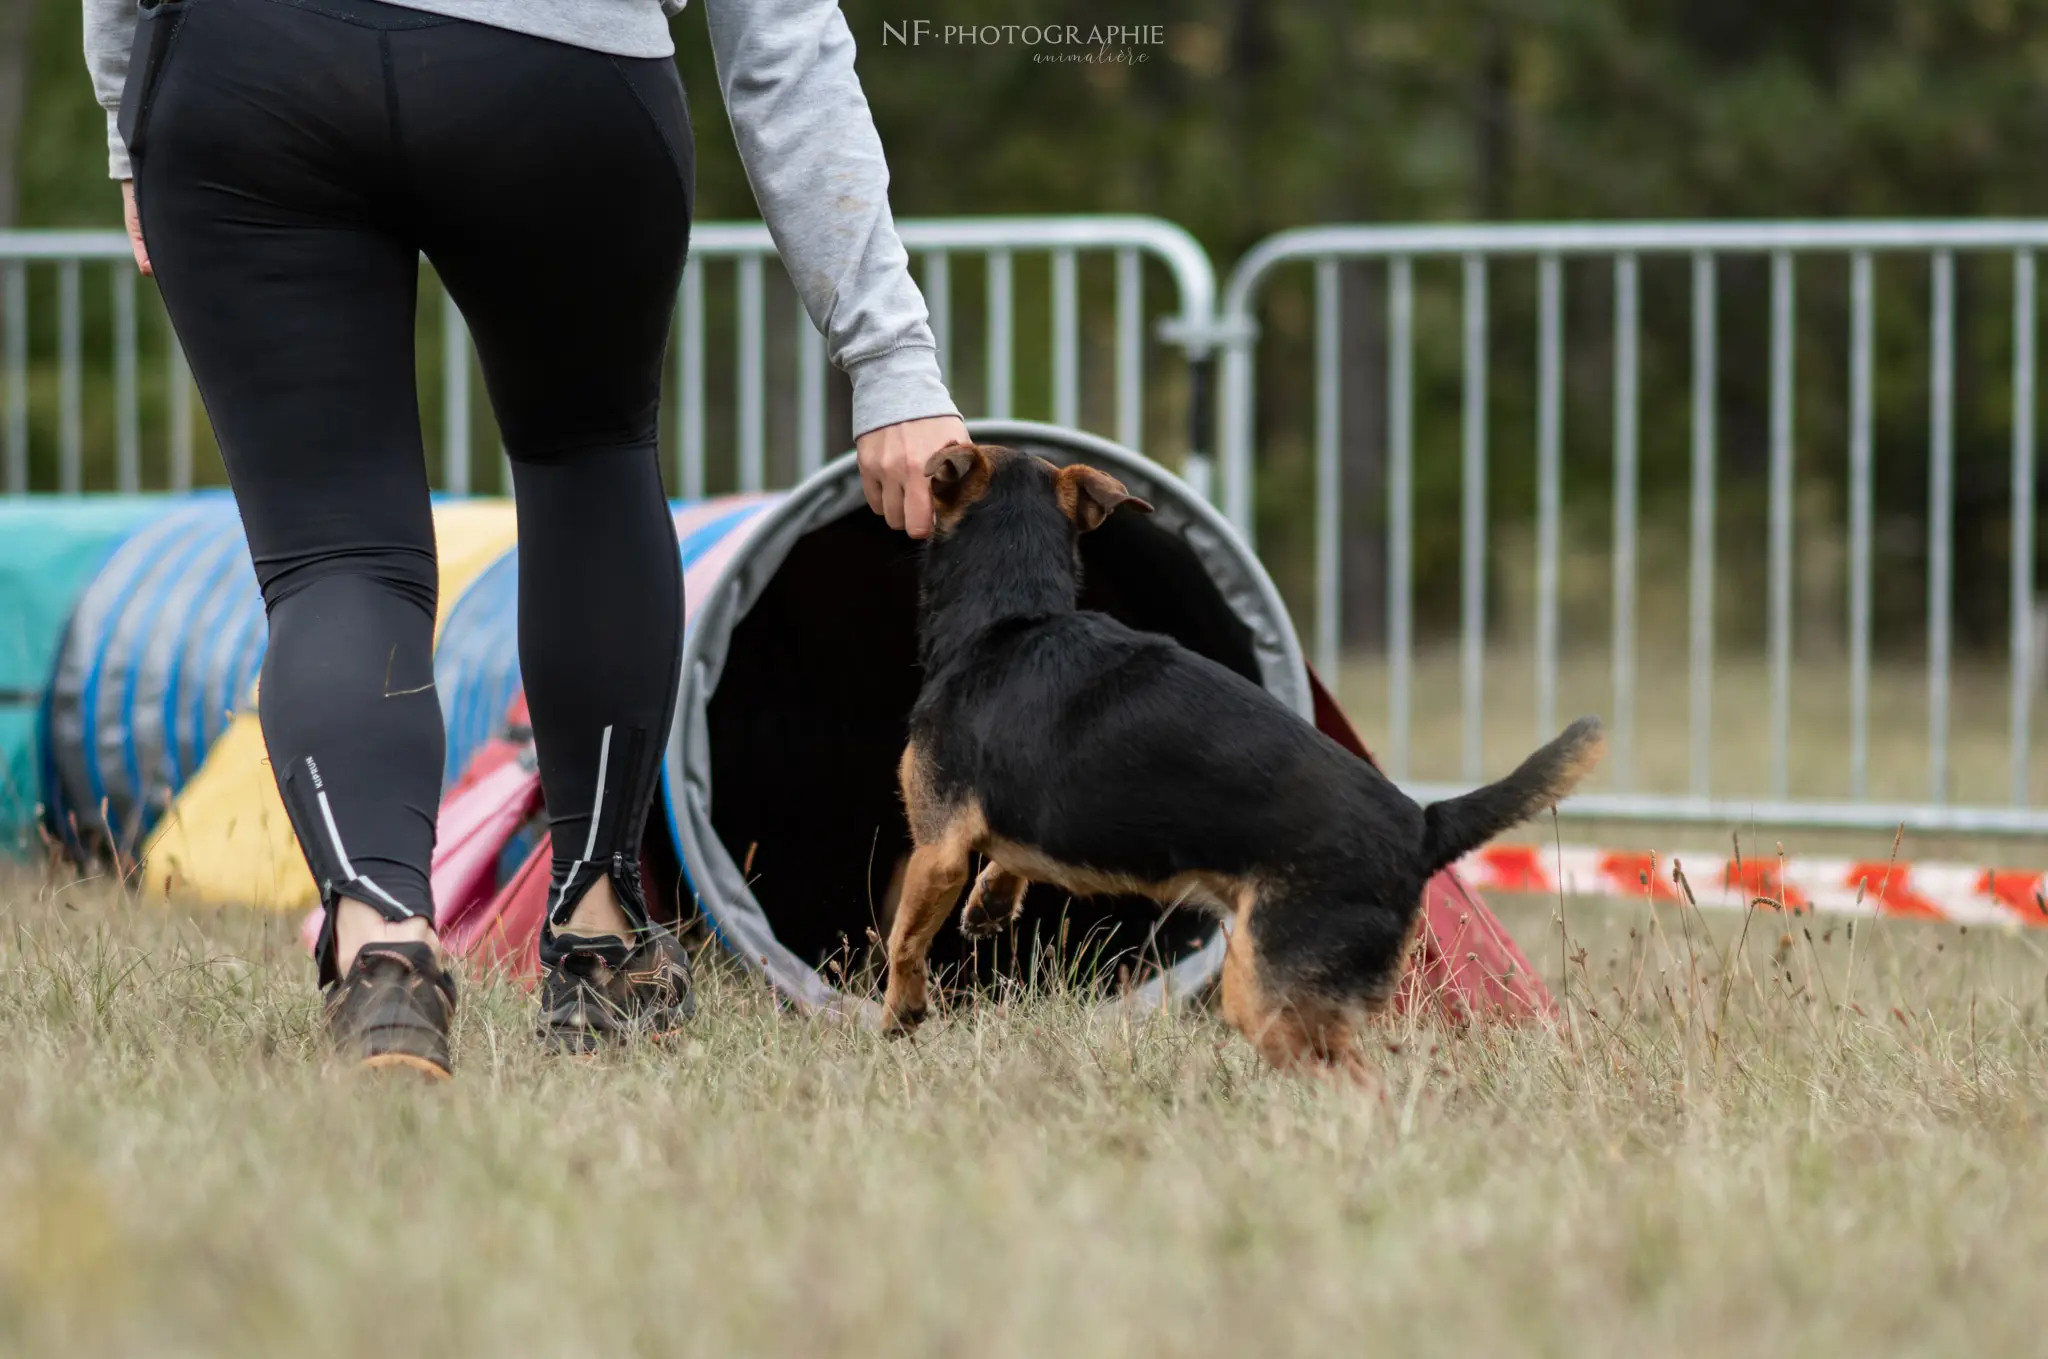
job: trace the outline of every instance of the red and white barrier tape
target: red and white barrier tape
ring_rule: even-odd
[[[1798,912],[1922,918],[1964,924],[2020,924],[2048,928],[2048,871],[1987,869],[1963,864],[1764,857],[1735,860],[1726,851],[1655,854],[1580,846],[1545,847],[1504,845],[1484,848],[1465,857],[1455,868],[1465,882],[1478,891],[1601,896],[1679,900],[1673,867],[1681,868],[1699,906],[1742,908],[1762,899]]]

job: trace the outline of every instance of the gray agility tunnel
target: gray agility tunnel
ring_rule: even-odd
[[[850,455],[770,503],[706,586],[694,577],[680,700],[667,751],[664,792],[675,851],[702,913],[721,940],[801,1006],[836,1011],[846,1002],[828,978],[871,967],[870,935],[883,933],[891,879],[910,845],[895,775],[920,677],[915,654],[918,549],[867,509]],[[1273,584],[1243,539],[1185,483],[1142,455],[1089,434],[1032,422],[983,420],[970,423],[974,439],[1035,453],[1057,464],[1084,462],[1116,476],[1156,507],[1152,516],[1117,516],[1083,540],[1084,607],[1100,609],[1138,628],[1164,633],[1258,682],[1305,719],[1312,719],[1311,689],[1297,636]],[[1142,897],[1075,900],[1037,886],[1010,938],[971,951],[956,929],[944,930],[932,956],[935,967],[972,978],[1057,967],[1102,983],[1130,975],[1150,1000],[1190,993],[1217,975],[1223,940],[1213,919],[1188,907],[1171,912]]]

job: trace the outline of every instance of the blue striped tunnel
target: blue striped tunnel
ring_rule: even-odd
[[[261,663],[266,640],[262,603],[234,504],[224,495],[204,495],[177,502],[140,526],[119,546],[78,598],[57,653],[44,701],[45,803],[60,830],[110,836],[120,845],[133,846],[188,778],[246,698]]]
[[[206,493],[167,501],[133,527],[76,597],[44,687],[40,709],[41,795],[49,825],[67,838],[134,849],[194,774],[237,713],[249,705],[267,646],[266,616],[238,513],[226,494]],[[448,769],[460,769],[499,726],[519,679],[514,644],[516,576],[510,552],[470,581],[444,621],[457,643],[453,657],[437,657],[437,688],[450,733]]]

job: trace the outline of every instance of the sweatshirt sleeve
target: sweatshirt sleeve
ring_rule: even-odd
[[[83,42],[85,58],[97,101],[105,111],[107,120],[107,142],[110,178],[121,180],[133,177],[127,149],[116,125],[139,11],[138,0],[83,0]]]
[[[854,67],[854,41],[836,0],[704,0],[723,98],[755,197],[809,315],[827,339],[828,352],[853,382],[852,418],[855,435],[908,419],[959,414],[941,379],[926,305],[912,277],[887,199],[888,172],[881,144]]]

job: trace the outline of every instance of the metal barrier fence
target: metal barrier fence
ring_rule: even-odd
[[[1611,261],[1613,302],[1612,793],[1575,796],[1569,810],[1583,816],[1886,828],[1899,824],[1969,833],[2048,832],[2048,811],[2028,807],[2034,603],[2035,250],[2048,243],[2048,223],[1986,221],[1300,229],[1266,239],[1237,266],[1226,284],[1217,334],[1223,339],[1223,500],[1228,517],[1249,536],[1253,523],[1257,314],[1263,288],[1284,264],[1314,265],[1314,659],[1327,674],[1338,668],[1340,486],[1339,262],[1366,260],[1385,267],[1388,705],[1384,758],[1392,775],[1406,782],[1412,716],[1416,263],[1439,259],[1463,266],[1459,651],[1463,781],[1480,778],[1487,616],[1489,274],[1504,257],[1533,263],[1536,271],[1534,709],[1543,738],[1557,730],[1565,260],[1591,258]],[[1956,257],[1959,252],[2004,252],[2012,259],[2012,329],[2008,805],[1949,805],[1956,360]],[[1904,251],[1929,260],[1929,343],[1926,801],[1883,804],[1869,800],[1871,644],[1873,256]],[[1799,261],[1817,254],[1846,256],[1850,277],[1848,467],[1849,801],[1802,799],[1790,795],[1795,413],[1795,284]],[[1766,797],[1716,797],[1710,783],[1713,741],[1718,262],[1740,254],[1769,260],[1767,657],[1771,772]],[[1690,261],[1692,289],[1688,707],[1690,787],[1684,795],[1646,795],[1629,783],[1637,709],[1639,260],[1660,254]],[[1418,796],[1443,795],[1451,787],[1418,783]]]
[[[957,294],[955,261],[979,256],[981,292],[981,415],[1009,419],[1018,413],[1017,256],[1042,253],[1048,260],[1050,404],[1045,413],[1054,424],[1083,428],[1083,317],[1080,272],[1083,255],[1108,254],[1115,268],[1110,376],[1114,398],[1111,426],[1101,431],[1128,447],[1144,447],[1146,394],[1144,264],[1149,259],[1163,265],[1173,284],[1178,310],[1164,318],[1158,333],[1190,358],[1205,353],[1208,320],[1213,314],[1216,286],[1208,256],[1183,228],[1155,218],[1103,216],[904,220],[897,225],[926,295],[943,370],[958,396],[966,385],[954,362],[967,337]],[[763,269],[778,258],[765,225],[707,224],[695,227],[678,312],[677,374],[680,398],[675,404],[682,493],[689,498],[704,490],[706,386],[705,366],[706,272],[714,262],[730,262],[735,272],[737,357],[735,392],[738,490],[751,492],[767,485],[764,407],[770,364],[764,337]],[[824,342],[793,298],[795,310],[796,472],[807,476],[835,452],[826,442],[827,365]],[[1186,451],[1200,481],[1209,452],[1205,418],[1194,417]]]
[[[1212,412],[1221,412],[1221,504],[1243,533],[1252,536],[1260,307],[1269,280],[1290,263],[1314,266],[1313,656],[1333,678],[1339,668],[1341,509],[1361,493],[1341,483],[1340,264],[1352,260],[1385,268],[1388,714],[1382,751],[1390,770],[1426,797],[1450,787],[1408,780],[1413,708],[1416,427],[1417,263],[1438,260],[1462,269],[1459,549],[1460,778],[1481,775],[1487,644],[1490,277],[1508,259],[1533,264],[1536,276],[1533,710],[1545,735],[1557,726],[1567,261],[1609,263],[1613,289],[1612,791],[1576,797],[1568,810],[1596,817],[2048,833],[2048,811],[2028,806],[2034,606],[2035,251],[2048,242],[2048,222],[1328,228],[1280,233],[1246,255],[1219,298],[1209,258],[1182,228],[1151,217],[915,219],[898,224],[930,306],[942,364],[964,407],[994,417],[1038,413],[1174,460],[1209,495]],[[89,428],[113,447],[111,490],[186,489],[196,480],[191,376],[156,307],[143,305],[121,232],[0,232],[0,447],[6,492],[84,489]],[[768,230],[756,223],[700,223],[678,300],[671,427],[663,432],[676,492],[763,488],[814,470],[832,453],[825,347],[782,277]],[[2011,572],[2007,806],[1949,804],[1958,254],[2008,254],[2012,263]],[[1927,798],[1905,803],[1870,799],[1874,258],[1904,253],[1926,257],[1929,283]],[[1803,259],[1842,256],[1848,265],[1848,801],[1791,796],[1796,280]],[[1765,796],[1733,798],[1713,788],[1720,264],[1731,256],[1761,257],[1769,266],[1767,660],[1771,767]],[[1637,714],[1640,269],[1655,256],[1691,266],[1690,480],[1687,604],[1689,786],[1683,795],[1645,792],[1630,783]],[[430,294],[421,331],[437,386],[442,489],[471,491],[485,435],[472,387],[473,355],[458,311]],[[1019,257],[1044,258],[1043,295],[1019,286]],[[1020,374],[1043,378],[1044,402],[1020,412]],[[1171,305],[1147,304],[1147,268],[1168,279]],[[87,364],[87,332],[111,347],[107,364]],[[1160,409],[1186,410],[1186,433],[1159,427]],[[1042,353],[1020,350],[1018,332],[1042,330]],[[1174,352],[1174,364],[1146,363],[1152,339]],[[54,321],[30,300],[55,284]],[[1212,399],[1211,368],[1222,354],[1221,401]],[[1112,296],[1107,320],[1083,300]],[[108,397],[87,401],[88,371]]]
[[[1020,414],[1020,376],[1044,374],[1047,399],[1030,410],[1065,426],[1084,426],[1084,373],[1105,433],[1132,447],[1146,442],[1148,396],[1175,396],[1180,374],[1147,361],[1148,331],[1185,357],[1201,357],[1215,300],[1216,279],[1205,252],[1181,227],[1150,217],[1098,216],[906,220],[898,226],[930,304],[942,364],[957,392],[979,389],[979,413],[998,418]],[[0,232],[0,400],[4,404],[4,490],[79,492],[86,483],[88,418],[102,403],[86,401],[86,376],[111,370],[113,468],[109,490],[188,489],[194,482],[194,408],[189,370],[156,305],[138,320],[138,285],[124,234],[106,231]],[[826,347],[786,281],[767,227],[756,223],[699,223],[678,300],[671,428],[665,431],[677,494],[695,498],[707,490],[707,414],[730,420],[731,489],[753,490],[806,474],[839,450],[829,446]],[[509,487],[501,459],[497,487],[479,485],[474,469],[489,460],[476,400],[472,346],[458,309],[428,276],[423,281],[433,333],[421,336],[438,372],[438,487],[455,494]],[[1105,262],[1113,303],[1105,324],[1084,312],[1083,270],[1098,256]],[[1197,400],[1184,446],[1198,482],[1208,461],[1207,403]],[[46,288],[45,275],[55,280],[55,335],[31,333],[30,284]],[[1020,317],[1028,310],[1046,334],[1044,365],[1018,349]],[[144,389],[163,432],[160,457],[144,468]],[[1167,278],[1171,309],[1146,303],[1147,264]],[[161,380],[141,372],[144,331],[163,355]],[[112,361],[88,364],[87,330],[104,330]],[[104,276],[111,305],[103,318],[84,283],[88,274]],[[779,449],[770,448],[771,410],[788,418],[789,436]],[[730,355],[732,386],[714,392],[709,369]],[[1045,270],[1021,287],[1019,259],[1043,256]],[[36,441],[48,418],[32,427],[31,410],[47,417],[55,406],[55,436]],[[1086,361],[1094,335],[1107,336],[1105,363]],[[785,327],[769,314],[771,290],[790,313]],[[36,464],[54,475],[31,476],[31,443],[46,455]],[[732,288],[712,305],[713,271]],[[973,351],[973,372],[956,373],[954,360]],[[787,345],[770,342],[777,329],[787,330]],[[709,322],[715,312],[731,339]]]
[[[20,494],[30,490],[30,271],[33,266],[53,273],[57,289],[58,333],[56,337],[57,485],[43,488],[74,494],[83,488],[85,412],[83,278],[87,265],[101,265],[110,282],[115,490],[131,492],[144,488],[138,366],[137,276],[125,235],[117,231],[0,231],[0,396],[4,396],[5,423],[0,449],[5,493]],[[190,383],[181,354],[172,343],[165,382],[171,409],[167,476],[162,484],[177,490],[190,488],[192,459]]]

